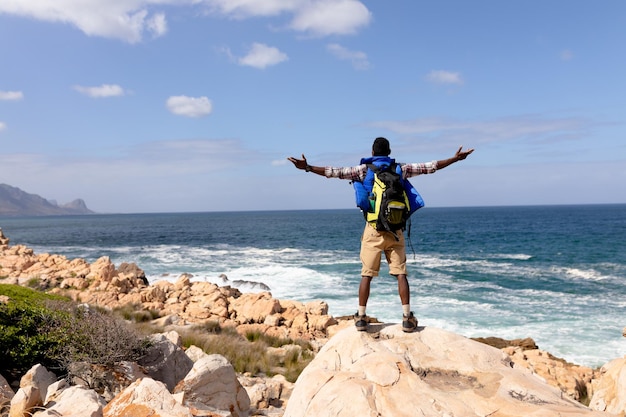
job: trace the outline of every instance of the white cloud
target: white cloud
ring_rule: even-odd
[[[152,33],[153,37],[158,37],[162,36],[167,33],[168,29],[166,17],[163,13],[157,13],[146,21],[146,25],[149,31]]]
[[[198,97],[190,97],[182,95],[183,96],[173,96],[168,98],[166,105],[169,111],[174,114],[189,117],[201,117],[209,115],[212,111],[212,103],[206,96]]]
[[[123,96],[125,93],[124,89],[118,85],[106,84],[102,84],[104,85],[92,87],[80,86],[77,85],[72,88],[81,93],[90,97],[97,98],[101,98]]]
[[[354,34],[362,27],[367,25],[371,20],[372,14],[360,1],[352,0],[321,0],[308,2],[302,7],[298,9],[290,25],[291,28],[297,31],[307,32],[321,36]]]
[[[287,12],[292,12],[298,9],[305,2],[301,0],[212,0],[206,0],[206,3],[213,11],[240,19],[259,16],[275,16]]]
[[[6,124],[4,122],[0,122],[0,132],[6,129]]]
[[[68,24],[77,28],[87,35],[117,39],[130,43],[140,43],[145,36],[160,37],[167,33],[168,27],[165,13],[155,8],[168,6],[181,7],[205,6],[215,14],[241,19],[253,17],[272,17],[286,14],[293,17],[286,27],[296,31],[304,32],[320,36],[352,34],[371,22],[371,13],[361,1],[355,0],[26,0],[1,0],[0,5],[0,12],[50,22]]]
[[[271,66],[279,64],[281,62],[288,60],[287,55],[276,48],[259,43],[254,43],[247,55],[239,59],[239,64],[242,65],[249,66],[262,69]]]
[[[23,93],[20,91],[0,91],[0,100],[13,101],[22,100],[23,98]]]
[[[427,79],[432,82],[436,84],[454,84],[461,85],[463,84],[463,80],[461,76],[458,72],[453,72],[441,70],[433,70],[427,75]]]
[[[155,37],[161,36],[167,32],[167,25],[164,13],[151,13],[146,8],[156,5],[173,4],[185,5],[192,4],[194,0],[129,0],[121,1],[99,0],[31,0],[27,1],[19,0],[1,0],[0,5],[0,13],[6,13],[51,22],[63,23],[73,25],[89,36],[98,36],[119,39],[131,43],[136,43],[141,41],[146,32]]]
[[[359,70],[363,70],[368,69],[370,64],[366,53],[358,51],[352,51],[338,44],[330,44],[326,47],[332,54],[341,60],[346,60],[350,61],[355,69]]]
[[[287,26],[295,31],[308,33],[319,36],[355,34],[359,29],[370,23],[372,17],[371,13],[364,4],[357,0],[225,0],[206,0],[206,2],[213,11],[239,19],[262,16],[262,17],[277,16],[283,14],[292,14],[292,19]]]

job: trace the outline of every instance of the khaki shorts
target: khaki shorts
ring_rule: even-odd
[[[389,270],[390,274],[396,276],[402,274],[406,274],[406,255],[404,235],[402,231],[396,231],[397,239],[391,232],[379,232],[367,223],[361,239],[361,246],[360,257],[362,264],[362,269],[361,276],[378,277],[381,263],[381,256],[383,252],[389,265]]]

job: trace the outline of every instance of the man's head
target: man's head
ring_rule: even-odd
[[[372,156],[389,156],[391,152],[389,142],[386,138],[382,137],[377,137],[374,141],[372,148]]]

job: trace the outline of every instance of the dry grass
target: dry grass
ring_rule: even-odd
[[[233,366],[236,372],[270,376],[281,374],[289,381],[294,382],[303,370],[311,361],[314,357],[314,350],[310,343],[304,340],[271,336],[258,331],[252,331],[241,336],[234,327],[222,326],[216,319],[192,326],[184,330],[177,329],[182,339],[183,346],[187,348],[193,345],[200,348],[207,354],[219,354],[225,357]],[[138,321],[133,324],[138,332],[145,335],[163,332],[167,330],[149,322]],[[295,349],[285,349],[284,355],[276,355],[270,348],[278,348],[292,345],[299,347]]]

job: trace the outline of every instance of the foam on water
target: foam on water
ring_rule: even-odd
[[[531,256],[498,254],[479,259],[466,259],[430,253],[408,259],[413,309],[423,325],[435,326],[470,337],[496,336],[510,339],[532,337],[541,348],[574,363],[599,366],[623,350],[621,312],[626,304],[610,294],[594,293],[586,294],[568,290],[568,286],[578,283],[620,280],[621,278],[593,268],[545,267],[530,264]],[[321,299],[328,302],[330,314],[337,316],[350,315],[356,311],[360,263],[354,252],[287,248],[279,250],[251,247],[235,247],[228,245],[197,246],[167,245],[154,245],[139,247],[114,247],[97,249],[74,247],[69,251],[86,258],[108,254],[114,263],[135,262],[143,268],[151,282],[162,279],[174,281],[183,273],[193,274],[192,280],[213,282],[221,286],[220,274],[225,274],[230,281],[250,282],[239,286],[241,291],[256,292],[264,290],[254,283],[266,284],[274,297],[304,301]],[[396,281],[383,267],[380,277],[373,279],[368,313],[385,322],[399,322],[401,313]],[[524,277],[532,277],[534,288],[524,288]],[[601,268],[612,272],[620,267],[605,262]],[[565,284],[555,285],[555,280],[560,280]],[[536,286],[544,281],[547,287]]]

